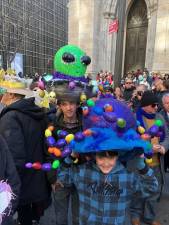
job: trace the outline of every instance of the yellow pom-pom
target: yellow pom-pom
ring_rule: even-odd
[[[87,99],[86,95],[83,93],[82,93],[80,97],[80,101],[83,102],[85,102]]]
[[[144,134],[145,132],[145,131],[144,127],[140,126],[138,127],[138,131],[140,134]]]
[[[152,163],[152,158],[148,159],[145,159],[146,163],[148,164]]]
[[[45,133],[45,137],[47,137],[52,136],[52,132],[48,129],[46,129]]]
[[[72,134],[70,134],[66,136],[65,139],[67,143],[70,143],[73,139],[74,141],[74,135]]]

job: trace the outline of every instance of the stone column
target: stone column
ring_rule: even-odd
[[[169,70],[169,1],[163,0],[159,0],[158,3],[157,21],[156,32],[155,42],[154,57],[152,70],[155,71],[159,71],[163,73],[167,72],[168,74]]]

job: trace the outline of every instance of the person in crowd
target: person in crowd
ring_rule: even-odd
[[[2,224],[1,221],[1,212],[0,215],[0,224],[3,225],[14,225],[14,222],[12,218],[13,215],[16,210],[18,202],[18,200],[20,189],[20,181],[13,159],[9,150],[6,142],[2,136],[0,136],[0,181],[7,181],[10,186],[15,197],[12,201],[11,204],[11,209],[6,215],[2,215]],[[2,198],[0,201],[0,206],[2,202]],[[2,191],[0,187],[0,192]],[[1,207],[0,207],[1,210],[3,208]]]
[[[132,79],[126,78],[124,86],[124,91],[123,95],[124,99],[126,102],[130,101],[131,98],[134,90],[136,88],[133,86],[133,82]]]
[[[164,116],[165,122],[166,123],[168,130],[169,128],[169,93],[167,93],[163,95],[162,100],[163,108],[160,112],[161,115],[162,113],[163,118]],[[169,168],[169,153],[168,150],[164,157],[164,166],[165,172],[168,172]]]
[[[121,163],[117,161],[118,157],[118,152],[127,152],[127,148],[131,150],[135,147],[144,143],[144,141],[132,139],[130,149],[127,142],[123,143],[124,140],[118,136],[118,130],[115,122],[110,121],[109,119],[101,115],[102,108],[106,109],[106,105],[109,109],[113,106],[113,111],[116,116],[116,118],[123,117],[127,125],[124,135],[130,128],[136,135],[136,131],[134,131],[135,121],[134,117],[132,113],[125,104],[122,104],[118,101],[111,98],[107,99],[106,98],[96,101],[94,106],[90,108],[90,112],[87,117],[84,115],[84,133],[88,131],[95,132],[85,136],[82,140],[73,141],[72,146],[75,152],[86,154],[91,157],[91,160],[81,165],[68,167],[63,165],[58,172],[58,184],[63,185],[68,188],[75,185],[79,195],[79,224],[82,225],[100,224],[108,225],[113,224],[124,225],[130,225],[131,223],[129,213],[129,209],[131,198],[133,193],[141,194],[142,198],[147,197],[153,193],[156,193],[158,185],[157,181],[153,174],[152,170],[145,165],[143,157],[138,156],[137,167],[138,171],[138,175],[132,173],[128,173],[127,171]],[[100,123],[95,123],[92,118],[96,115]],[[96,112],[100,107],[99,114]]]
[[[155,225],[160,225],[160,221],[159,223],[156,219],[157,210],[156,212],[158,202],[160,199],[164,178],[163,180],[164,170],[163,159],[166,152],[168,150],[169,144],[168,139],[169,141],[169,136],[167,127],[166,127],[164,118],[158,112],[157,114],[158,104],[158,99],[154,94],[152,91],[145,91],[142,96],[140,108],[137,110],[136,115],[137,121],[139,121],[140,125],[146,129],[147,130],[154,124],[156,120],[160,120],[163,125],[163,127],[165,131],[165,136],[152,138],[151,141],[153,152],[152,162],[147,163],[153,170],[158,181],[159,185],[158,192],[150,196],[145,200],[141,199],[138,195],[137,197],[133,199],[132,204],[131,210],[132,214],[132,224],[135,225],[140,225],[141,223],[140,221],[141,219],[148,224]]]
[[[114,94],[117,100],[122,101],[124,101],[123,96],[123,94],[120,87],[115,87],[114,92]]]
[[[167,89],[169,85],[168,86],[168,81],[164,81],[161,79],[156,79],[154,83],[155,91],[156,95],[158,99],[159,105],[158,111],[159,111],[161,110],[163,106],[162,105],[162,99],[163,95],[169,92],[169,90]]]
[[[6,106],[3,110],[0,115],[0,133],[8,144],[8,147],[13,157],[21,182],[21,189],[19,197],[19,202],[17,210],[18,214],[18,218],[19,224],[24,225],[32,225],[34,221],[34,224],[38,224],[40,218],[43,214],[45,208],[48,206],[50,198],[50,191],[46,176],[44,172],[42,171],[29,170],[24,167],[27,162],[43,162],[45,154],[44,133],[46,126],[46,118],[44,113],[42,109],[35,105],[34,98],[26,98],[24,97],[31,93],[27,89],[21,88],[10,88],[6,87],[7,91],[3,96],[1,102]]]
[[[55,171],[52,171],[48,172],[48,179],[52,187],[52,188],[54,195],[54,204],[56,216],[56,223],[59,225],[67,225],[68,223],[68,214],[70,199],[72,200],[72,220],[74,225],[78,225],[78,199],[76,190],[72,188],[58,187],[58,183],[56,181],[56,173]],[[71,98],[71,94],[70,96],[64,96],[63,98],[59,98],[58,101],[58,109],[56,115],[56,117],[54,123],[53,123],[56,130],[56,131],[63,130],[67,131],[69,133],[74,134],[77,132],[82,130],[82,123],[81,119],[82,115],[81,110],[79,110],[79,104],[75,98]],[[47,157],[48,162],[51,158],[50,157]],[[54,138],[58,139],[57,134]]]
[[[141,84],[137,86],[133,93],[131,100],[132,105],[131,106],[134,112],[138,111],[137,110],[140,106],[141,101],[143,93],[147,90],[147,87],[143,84]]]

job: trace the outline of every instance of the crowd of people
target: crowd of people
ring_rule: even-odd
[[[0,181],[7,181],[10,186],[15,197],[11,199],[10,207],[0,214],[2,218],[1,225],[37,225],[47,208],[53,203],[55,209],[56,225],[113,225],[141,225],[141,222],[152,225],[161,225],[157,217],[157,206],[160,199],[165,178],[165,174],[169,168],[169,158],[167,152],[169,148],[169,80],[167,76],[162,77],[157,74],[149,74],[147,70],[129,73],[119,86],[115,86],[112,73],[100,71],[96,77],[98,90],[94,93],[92,88],[85,79],[84,75],[86,68],[90,63],[90,58],[77,48],[68,45],[59,50],[55,57],[55,72],[52,78],[48,77],[34,80],[29,89],[24,85],[23,78],[10,77],[5,75],[0,82],[1,92],[0,139]],[[75,52],[78,52],[81,68],[71,70]],[[17,222],[12,218],[17,212]],[[43,98],[45,104],[39,104]],[[2,191],[0,187],[0,196]]]

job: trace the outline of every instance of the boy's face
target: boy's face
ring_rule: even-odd
[[[99,168],[100,169],[102,173],[107,174],[115,167],[117,160],[118,157],[116,156],[102,157],[98,155],[96,155],[96,163]]]

